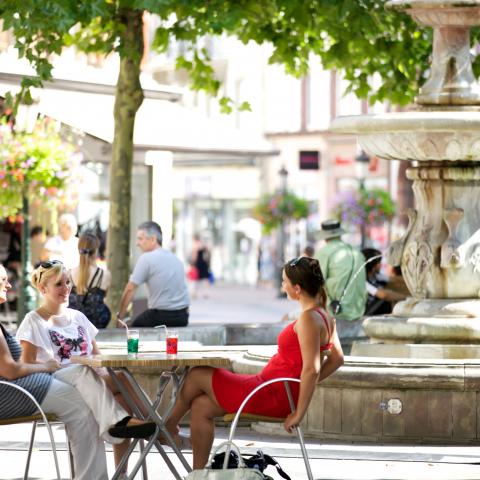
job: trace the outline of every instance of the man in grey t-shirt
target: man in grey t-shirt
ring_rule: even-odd
[[[148,294],[148,309],[139,315],[133,322],[134,327],[152,327],[163,324],[168,327],[177,326],[184,326],[188,324],[189,310],[189,298],[185,275],[184,267],[180,260],[171,252],[162,248],[162,233],[161,228],[156,222],[148,221],[138,225],[137,238],[137,246],[144,252],[138,260],[121,297],[117,318],[122,320],[139,284],[146,283]]]

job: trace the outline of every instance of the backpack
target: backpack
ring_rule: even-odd
[[[104,302],[106,291],[100,288],[103,277],[103,270],[98,267],[88,287],[87,292],[83,295],[78,294],[72,278],[72,289],[69,298],[69,307],[82,312],[95,327],[102,329],[107,326],[111,318],[111,312],[107,305]]]

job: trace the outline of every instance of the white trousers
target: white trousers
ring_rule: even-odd
[[[74,461],[75,480],[101,480],[108,479],[104,444],[100,437],[115,443],[121,443],[124,439],[115,439],[108,435],[108,428],[128,415],[125,411],[116,401],[103,380],[89,367],[78,365],[70,365],[54,373],[51,386],[41,405],[45,412],[54,414],[65,424],[70,442]]]

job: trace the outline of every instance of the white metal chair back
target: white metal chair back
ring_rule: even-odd
[[[43,423],[44,422],[48,430],[52,451],[54,458],[57,479],[61,480],[56,447],[53,434],[50,423],[45,413],[36,399],[25,389],[20,386],[10,382],[6,381],[0,380],[0,384],[2,384],[16,389],[20,391],[30,399],[35,405],[43,419]],[[24,480],[28,480],[28,474],[34,439],[35,430],[37,421],[32,419],[34,423],[31,438],[25,471]],[[11,423],[15,423],[13,418]],[[5,419],[6,422],[10,419]],[[24,417],[27,419],[29,417]]]
[[[283,382],[285,387],[292,413],[296,407],[288,382],[293,382],[300,383],[300,380],[296,378],[283,377],[266,381],[250,392],[241,404],[232,422],[230,429],[228,440],[227,450],[225,454],[225,458],[223,468],[227,468],[228,461],[230,450],[230,446],[232,442],[239,419],[245,406],[252,397],[260,390],[274,383]],[[313,480],[313,477],[307,451],[305,445],[303,433],[301,427],[297,426],[295,429],[301,448],[309,480]]]

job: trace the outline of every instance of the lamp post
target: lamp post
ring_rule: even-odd
[[[21,285],[19,298],[17,304],[17,324],[19,325],[27,313],[35,308],[36,302],[36,294],[30,282],[31,266],[31,258],[29,218],[30,214],[28,192],[28,185],[24,185],[22,196],[22,209],[23,223],[21,233]],[[15,121],[15,133],[24,135],[32,132],[38,115],[37,102],[33,101],[29,104],[21,103],[18,106]]]
[[[357,170],[357,176],[359,183],[359,189],[361,194],[363,194],[365,187],[365,179],[367,175],[368,167],[370,160],[370,156],[362,149],[359,154],[357,154],[355,158]],[[361,249],[365,248],[366,233],[365,230],[365,223],[362,221],[360,229],[361,237]]]
[[[285,246],[286,242],[285,221],[286,220],[282,219],[279,230],[278,235],[277,267],[277,293],[279,298],[285,297],[285,293],[282,290],[282,276],[283,266],[285,262]],[[282,167],[279,171],[280,179],[280,193],[284,196],[287,192],[287,183],[288,171],[283,164]]]

